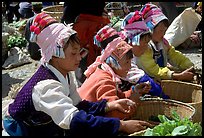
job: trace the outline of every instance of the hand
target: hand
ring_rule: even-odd
[[[195,70],[194,66],[192,66],[187,69],[183,71],[195,73],[196,68]]]
[[[136,108],[136,103],[129,99],[120,99],[110,102],[107,103],[108,108],[108,112],[109,111],[117,110],[123,113],[131,113],[135,112]]]
[[[146,94],[149,93],[149,92],[151,88],[150,82],[148,80],[147,82],[143,82],[139,84],[138,83],[135,87],[136,91],[138,91],[140,95]]]
[[[200,43],[200,39],[198,35],[198,33],[194,33],[190,36],[190,40],[196,44],[199,44]]]
[[[194,79],[194,75],[193,71],[194,73],[194,68],[192,67],[189,68],[180,73],[173,73],[173,79],[177,80],[186,81],[191,81]]]
[[[156,125],[154,124],[152,124],[146,121],[136,120],[132,120],[122,121],[121,119],[120,124],[121,122],[119,129],[119,131],[125,132],[125,133],[129,134],[143,130],[144,130],[148,127],[152,127]]]

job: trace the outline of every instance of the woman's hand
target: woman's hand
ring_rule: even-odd
[[[200,41],[199,34],[196,32],[195,32],[190,36],[190,40],[196,44],[199,44],[201,40]]]
[[[115,110],[117,110],[123,113],[129,113],[127,114],[135,112],[136,108],[136,103],[129,99],[119,99],[114,101],[108,102],[107,103],[107,110],[106,110],[107,112]]]
[[[152,124],[148,122],[139,120],[132,120],[122,121],[121,119],[120,124],[119,131],[124,132],[128,134],[129,134],[143,130],[147,128],[148,127],[152,127],[156,125],[154,124]]]
[[[187,81],[192,81],[194,78],[194,74],[195,76],[194,72],[194,68],[192,67],[189,68],[180,73],[173,73],[173,78],[174,80]]]
[[[140,95],[146,94],[149,93],[149,92],[151,88],[150,82],[148,81],[146,82],[144,82],[136,85],[135,88],[136,92],[139,92]]]

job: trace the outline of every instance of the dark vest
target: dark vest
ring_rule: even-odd
[[[32,97],[32,91],[34,86],[40,81],[48,79],[53,79],[58,81],[57,77],[55,76],[53,72],[51,72],[48,68],[41,65],[37,71],[24,86],[18,93],[13,103],[9,105],[9,113],[11,117],[18,120],[23,121],[31,125],[35,125],[31,123],[35,122],[36,124],[50,121],[52,120],[50,116],[40,111],[36,111],[33,104]]]
[[[9,105],[9,110],[8,110],[11,117],[18,121],[21,121],[25,125],[28,130],[29,135],[43,135],[43,132],[46,136],[47,134],[46,129],[52,136],[56,129],[59,133],[59,129],[61,131],[63,130],[55,124],[50,116],[45,113],[40,111],[36,111],[33,104],[32,97],[32,91],[34,86],[39,82],[43,80],[52,79],[59,81],[52,71],[51,73],[51,71],[48,68],[41,65],[37,71],[31,78],[23,87],[19,92],[16,97],[14,102],[13,103]],[[54,129],[53,131],[51,130]]]

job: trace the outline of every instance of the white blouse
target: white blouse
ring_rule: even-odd
[[[42,111],[48,114],[52,118],[54,122],[62,128],[65,129],[69,129],[71,121],[74,115],[74,114],[78,112],[78,109],[74,106],[77,105],[81,100],[81,99],[77,91],[76,92],[77,84],[77,83],[74,71],[68,72],[69,76],[70,84],[68,82],[68,77],[64,78],[64,76],[55,68],[51,65],[47,64],[46,65],[57,77],[59,81],[54,80],[50,79],[41,81],[36,84],[33,89],[32,94],[32,98],[34,106],[37,111]]]

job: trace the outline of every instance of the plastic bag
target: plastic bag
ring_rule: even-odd
[[[168,28],[164,36],[164,38],[166,38],[170,44],[171,45],[175,47],[179,46],[181,44],[191,36],[196,29],[197,26],[201,20],[202,16],[197,13],[196,13],[194,9],[190,7],[190,8],[185,9],[179,16],[177,16]]]

